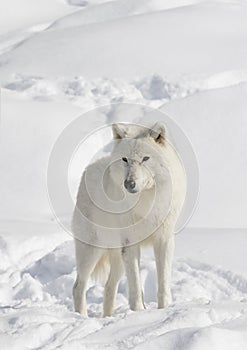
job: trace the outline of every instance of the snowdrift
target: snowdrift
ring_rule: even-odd
[[[181,77],[185,75],[207,75],[226,70],[246,70],[247,46],[242,44],[247,36],[246,18],[247,14],[247,8],[241,3],[226,3],[212,2],[160,11],[102,22],[63,28],[55,28],[38,33],[34,36],[24,41],[14,49],[0,56],[0,74],[3,81],[9,80],[14,72],[36,76],[76,76],[81,75],[88,78],[103,76],[130,79],[155,73],[171,78]]]
[[[232,87],[202,92],[190,97],[165,104],[161,109],[173,117],[182,128],[189,138],[193,146],[198,159],[200,172],[200,192],[197,210],[192,219],[191,225],[201,227],[247,227],[245,204],[247,200],[247,192],[244,191],[247,172],[246,153],[246,116],[247,102],[246,98],[247,88],[247,84],[245,83]]]

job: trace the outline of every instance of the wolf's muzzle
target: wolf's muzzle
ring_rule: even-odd
[[[132,180],[125,180],[124,182],[124,186],[128,191],[132,193],[136,192],[134,189],[136,185],[135,181],[131,179]]]

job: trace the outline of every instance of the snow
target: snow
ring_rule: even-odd
[[[205,350],[212,349],[241,350],[247,347],[247,259],[246,254],[247,226],[245,205],[247,198],[246,128],[247,60],[246,41],[247,33],[245,1],[147,0],[35,0],[10,0],[0,2],[0,72],[1,82],[0,195],[2,204],[0,214],[0,342],[2,350],[51,349],[128,349]],[[116,308],[112,317],[102,318],[103,285],[90,280],[87,293],[89,318],[85,319],[73,311],[71,290],[76,276],[73,239],[57,222],[50,206],[47,190],[47,169],[51,152],[58,137],[79,116],[84,117],[82,136],[100,124],[123,120],[138,120],[142,106],[158,108],[172,118],[187,135],[197,156],[200,170],[200,194],[196,211],[185,229],[177,237],[172,279],[173,304],[165,310],[156,310],[156,269],[152,251],[146,248],[141,255],[141,276],[145,297],[146,311],[132,313],[128,306],[126,277],[121,280],[118,290]],[[98,152],[110,137],[110,131],[101,129],[85,142],[83,150],[74,153],[68,171],[68,184],[71,195],[74,200],[80,174],[94,152]],[[116,103],[133,103],[133,114],[125,116],[126,109]],[[67,212],[65,220],[69,220],[71,213]]]
[[[37,0],[34,2],[31,0],[22,0],[22,2],[15,0],[9,0],[7,1],[1,1],[0,6],[0,35],[9,34],[12,32],[19,30],[29,29],[39,25],[43,23],[53,22],[54,18],[58,18],[66,15],[75,10],[69,6],[64,2],[59,0]]]
[[[46,170],[49,157],[54,141],[72,118],[79,114],[80,109],[63,102],[59,103],[46,101],[25,99],[15,92],[6,92],[3,90],[1,96],[1,110],[2,114],[1,137],[0,143],[2,152],[0,156],[1,172],[0,176],[2,185],[0,189],[1,196],[5,204],[1,211],[0,219],[38,219],[42,217],[51,217],[51,213],[47,197],[46,178]],[[19,173],[18,177],[15,175]]]
[[[191,226],[218,227],[246,227],[247,224],[245,210],[245,205],[247,198],[247,191],[244,191],[247,171],[246,154],[246,113],[247,103],[246,99],[247,87],[246,82],[232,87],[218,89],[199,93],[181,100],[175,100],[163,106],[161,109],[177,121],[189,138],[194,148],[198,158],[200,173],[200,196],[197,209],[191,222]]]
[[[0,326],[3,334],[0,339],[3,349],[21,349],[34,349],[38,348],[53,349],[59,346],[63,349],[68,349],[74,346],[81,348],[100,349],[109,347],[115,349],[138,346],[145,349],[149,346],[156,348],[163,348],[165,343],[167,349],[208,349],[208,344],[212,344],[215,349],[225,345],[227,349],[240,349],[246,346],[247,311],[246,304],[247,280],[240,274],[212,264],[218,264],[215,247],[212,255],[212,234],[215,245],[225,247],[221,252],[222,260],[228,263],[228,267],[237,271],[234,251],[229,257],[228,252],[233,243],[233,232],[236,238],[235,246],[240,247],[246,240],[246,232],[228,230],[210,231],[208,236],[203,230],[189,230],[177,236],[176,258],[174,262],[172,291],[174,300],[173,305],[165,310],[156,310],[156,276],[154,258],[150,251],[144,251],[141,262],[141,273],[147,310],[137,313],[128,310],[125,278],[120,282],[117,298],[117,307],[113,316],[105,319],[101,318],[103,291],[103,286],[90,281],[88,293],[90,319],[85,319],[72,311],[71,289],[76,275],[72,240],[54,223],[21,223],[5,222],[1,230],[1,251],[6,261],[1,273],[1,304],[2,316]],[[247,265],[246,255],[243,248],[238,253],[242,268]],[[202,249],[204,262],[200,262]]]
[[[154,12],[166,9],[174,8],[182,6],[187,6],[196,3],[200,2],[200,0],[176,0],[172,1],[162,0],[138,0],[134,1],[130,0],[120,0],[116,1],[108,1],[105,3],[100,3],[99,6],[88,7],[71,15],[65,16],[64,18],[60,19],[53,24],[51,28],[66,28],[70,27],[79,26],[83,24],[89,24],[103,22],[111,20],[115,20],[121,18],[130,17],[134,15],[137,15]]]
[[[247,8],[241,1],[228,4],[215,2],[203,2],[202,4],[152,12],[97,23],[77,25],[67,28],[52,28],[41,32],[25,41],[13,50],[4,54],[0,58],[0,75],[6,81],[11,79],[13,72],[34,76],[74,76],[81,75],[87,78],[104,77],[132,79],[141,76],[157,73],[172,79],[180,78],[184,75],[211,75],[219,72],[233,70],[246,70],[247,48],[244,44],[247,33],[246,22]]]

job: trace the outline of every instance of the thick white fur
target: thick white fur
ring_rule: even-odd
[[[104,317],[112,314],[114,307],[114,301],[119,281],[124,271],[127,276],[129,292],[129,305],[132,310],[140,310],[144,309],[143,295],[141,285],[139,268],[140,256],[140,249],[143,244],[152,244],[154,251],[157,271],[158,287],[158,308],[164,308],[172,302],[171,291],[171,270],[174,246],[174,228],[185,198],[186,190],[186,176],[181,162],[172,145],[168,142],[164,126],[156,123],[151,129],[130,125],[121,124],[113,125],[113,134],[116,141],[110,160],[119,159],[113,162],[106,177],[106,192],[113,200],[118,200],[125,196],[130,202],[136,194],[128,193],[123,184],[126,179],[130,177],[135,179],[137,192],[142,194],[140,204],[134,209],[135,219],[145,218],[152,192],[155,184],[157,190],[162,193],[164,200],[158,203],[156,211],[162,212],[168,188],[171,184],[167,178],[169,172],[172,182],[172,198],[168,214],[162,223],[149,237],[140,242],[129,246],[124,241],[122,248],[107,249],[84,243],[75,238],[75,243],[77,270],[77,278],[73,288],[73,294],[75,311],[87,317],[86,296],[87,281],[92,274],[106,273],[108,277],[105,286],[103,311]],[[94,205],[93,201],[99,199],[96,195],[100,192],[98,187],[102,180],[105,164],[109,162],[109,158],[103,158],[90,165],[83,174],[77,197],[77,203],[72,222],[72,228],[76,237],[98,236],[94,226],[88,223],[83,226],[79,225],[78,210],[97,224],[115,227],[116,220],[131,224],[133,216],[115,215],[110,213],[106,214]],[[130,160],[128,164],[123,164],[122,157],[126,157]],[[150,158],[145,165],[142,160],[147,154]],[[88,172],[88,175],[87,188],[84,181]],[[156,221],[155,215],[150,220]],[[104,201],[100,204],[104,205]]]

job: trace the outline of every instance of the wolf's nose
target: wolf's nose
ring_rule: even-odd
[[[130,189],[134,189],[136,185],[135,181],[133,180],[125,180],[124,183],[124,185],[127,190]]]

